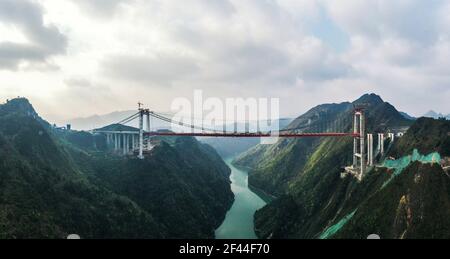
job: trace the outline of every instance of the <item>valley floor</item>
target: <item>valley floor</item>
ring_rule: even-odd
[[[235,196],[235,201],[232,207],[228,212],[224,221],[220,227],[216,231],[216,239],[257,239],[256,235],[254,231],[254,213],[259,209],[266,205],[266,202],[262,199],[249,188],[248,181],[248,174],[247,172],[232,165],[232,158],[225,159],[226,164],[231,168],[232,172],[231,176],[232,186],[232,190]]]

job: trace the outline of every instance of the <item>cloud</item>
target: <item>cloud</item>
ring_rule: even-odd
[[[420,115],[426,111],[428,107],[441,107],[437,110],[449,110],[450,106],[441,100],[450,98],[446,89],[450,83],[450,72],[443,68],[449,65],[448,60],[442,57],[448,56],[450,46],[448,13],[442,10],[450,10],[448,1],[435,0],[431,1],[409,0],[392,1],[380,0],[369,0],[365,1],[349,0],[338,1],[324,0],[322,3],[332,22],[350,37],[350,45],[347,51],[342,54],[342,60],[353,67],[352,77],[345,79],[350,83],[355,79],[365,81],[372,91],[379,93],[401,109]]]
[[[144,89],[156,86],[170,86],[173,92],[188,92],[188,89],[203,88],[212,94],[237,93],[251,95],[289,91],[300,91],[285,97],[284,102],[294,103],[289,96],[307,96],[318,103],[329,100],[323,93],[333,92],[333,96],[342,96],[344,100],[349,100],[370,91],[379,93],[394,103],[399,103],[402,109],[416,112],[441,99],[435,95],[423,97],[423,88],[437,92],[450,83],[448,70],[442,69],[449,62],[444,58],[449,49],[448,32],[448,17],[442,12],[444,1],[401,0],[395,2],[384,0],[352,0],[336,1],[328,0],[306,1],[279,0],[255,1],[213,1],[187,0],[182,3],[170,1],[136,1],[128,6],[131,11],[122,13],[121,22],[134,24],[128,29],[127,38],[120,38],[124,46],[133,46],[131,52],[121,51],[109,55],[102,59],[100,67],[105,76],[131,83]],[[327,25],[331,30],[339,30],[340,37],[348,37],[348,45],[344,49],[334,48],[333,38],[321,37],[314,30]],[[406,91],[411,97],[424,99],[422,107],[410,105],[401,97]],[[293,106],[285,109],[299,109]],[[127,21],[127,15],[133,18]]]
[[[67,86],[78,88],[89,88],[93,87],[93,85],[91,81],[85,78],[81,77],[72,77],[65,80],[64,81]]]
[[[450,79],[450,31],[450,2],[442,0],[400,0],[396,1],[378,0],[183,0],[38,0],[42,7],[35,2],[4,0],[0,5],[8,6],[25,5],[17,10],[0,8],[0,18],[2,22],[18,27],[30,42],[4,41],[0,43],[0,66],[11,69],[28,62],[44,64],[67,49],[67,56],[59,56],[55,59],[61,68],[51,82],[60,80],[63,85],[60,92],[50,92],[48,96],[69,98],[63,91],[74,96],[70,103],[85,103],[89,90],[108,85],[110,99],[102,102],[102,111],[112,110],[133,105],[138,99],[153,104],[155,109],[166,110],[173,98],[183,95],[190,96],[193,89],[204,89],[206,95],[224,98],[231,96],[281,96],[282,112],[294,116],[303,112],[315,104],[352,100],[367,92],[376,92],[401,109],[417,115],[432,109],[446,113],[450,112],[448,103]],[[69,46],[65,37],[52,23],[63,29],[70,39]],[[42,89],[50,89],[41,81]],[[121,96],[119,101],[113,96]],[[42,9],[46,10],[44,19]],[[18,73],[16,77],[25,76]]]
[[[114,95],[110,87],[94,80],[89,79],[82,76],[74,76],[68,78],[64,80],[64,84],[68,87],[65,90],[69,92],[69,97],[70,95],[79,96],[85,96],[85,101],[87,99],[91,100],[100,99],[104,99],[108,97],[112,97]]]
[[[69,0],[71,1],[79,6],[82,10],[86,12],[92,17],[96,19],[100,18],[103,19],[108,19],[114,16],[121,7],[125,5],[129,5],[133,4],[136,0]]]
[[[198,67],[193,59],[187,57],[165,54],[167,55],[145,56],[123,55],[115,55],[106,58],[102,64],[103,69],[105,74],[113,78],[155,86],[160,85],[165,86],[169,86],[176,81],[184,80],[198,73]]]
[[[298,22],[299,18],[289,7],[299,8],[297,14],[304,14],[303,18],[316,6],[311,6],[310,1],[210,1],[188,0],[181,5],[176,1],[152,1],[140,4],[132,17],[147,17],[135,23],[134,32],[158,32],[158,41],[168,43],[163,47],[143,41],[138,55],[125,53],[110,55],[101,64],[107,76],[124,79],[148,85],[181,83],[186,87],[205,87],[210,89],[219,83],[257,88],[260,90],[275,87],[289,87],[298,80],[328,80],[344,76],[351,70],[351,66],[344,64],[336,54],[315,37],[303,34],[303,30]],[[146,37],[139,34],[139,41]],[[135,40],[131,38],[129,44]]]
[[[40,63],[47,63],[48,58],[57,55],[65,53],[67,45],[67,38],[53,25],[45,25],[43,18],[43,8],[37,3],[25,0],[2,0],[0,3],[0,22],[6,25],[18,28],[24,35],[28,42],[26,43],[19,43],[7,41],[0,42],[0,69],[7,69],[16,70],[22,62]]]
[[[75,107],[80,114],[90,115],[93,109],[99,111],[107,111],[111,103],[118,103],[118,98],[109,86],[97,81],[81,76],[73,76],[65,79],[64,84],[57,92],[58,97],[63,101],[65,107]]]
[[[445,2],[441,0],[424,1],[416,0],[401,0],[397,1],[381,0],[368,0],[364,1],[352,0],[343,0],[338,2],[331,0],[323,0],[324,6],[331,17],[336,23],[353,36],[357,35],[367,37],[376,40],[381,40],[387,38],[401,38],[418,42],[425,44],[435,41],[442,30],[438,26],[436,16]]]

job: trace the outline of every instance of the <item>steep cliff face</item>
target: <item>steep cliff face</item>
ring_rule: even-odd
[[[255,183],[267,191],[277,193],[280,197],[256,213],[255,218],[257,235],[263,238],[330,238],[334,237],[357,238],[366,238],[369,234],[376,233],[386,238],[437,237],[446,237],[442,231],[434,231],[437,225],[445,229],[449,225],[446,193],[448,188],[447,182],[448,177],[438,165],[413,163],[400,174],[394,169],[374,168],[361,183],[352,177],[340,178],[341,166],[351,165],[352,139],[339,139],[296,140],[300,143],[281,145],[286,140],[282,140],[274,147],[258,147],[237,160],[238,164],[252,166],[253,182],[259,177],[263,181]],[[412,154],[415,147],[422,152],[440,152],[444,157],[448,150],[448,122],[427,121],[420,119],[411,128],[405,136],[389,149],[388,157],[398,158]],[[367,116],[369,132],[383,132],[386,128],[399,127],[412,123],[399,114],[394,107],[374,95],[365,95],[354,103],[369,103]],[[432,226],[417,223],[421,217],[431,218],[433,214],[439,218]],[[403,211],[411,212],[409,226],[401,217]],[[434,214],[429,208],[439,203],[445,204]],[[300,156],[296,149],[309,149],[305,154]],[[351,116],[351,111],[343,111],[340,116]],[[433,193],[434,200],[429,199],[424,193]],[[287,176],[283,180],[274,182],[280,175]],[[394,204],[399,208],[397,213],[392,213]],[[395,226],[395,232],[388,232],[387,228]],[[296,121],[308,119],[306,114]],[[396,188],[397,184],[402,184],[403,188]],[[307,141],[315,142],[308,146]]]
[[[450,178],[442,169],[438,164],[431,165],[415,162],[405,169],[405,171],[391,182],[382,190],[371,192],[364,201],[357,205],[356,212],[349,222],[345,225],[330,238],[366,238],[371,233],[379,234],[382,238],[409,239],[450,238]]]
[[[333,238],[363,237],[367,233],[371,231],[385,238],[450,238],[450,175],[444,171],[441,164],[450,153],[450,121],[420,118],[409,130],[405,136],[399,140],[389,152],[389,156],[398,158],[403,156],[405,161],[410,161],[410,154],[417,157],[417,154],[435,154],[422,159],[423,161],[416,161],[403,168],[406,164],[399,168],[381,169],[382,173],[395,175],[381,190],[375,191],[360,204],[354,216]]]
[[[75,233],[85,238],[212,238],[214,228],[220,224],[233,200],[229,182],[229,169],[210,147],[201,145],[193,139],[179,139],[174,146],[162,141],[149,158],[142,160],[115,157],[103,152],[103,148],[96,144],[105,142],[101,138],[78,132],[72,133],[55,132],[45,121],[40,118],[26,99],[16,99],[0,106],[0,226],[0,238],[65,238],[68,234]]]

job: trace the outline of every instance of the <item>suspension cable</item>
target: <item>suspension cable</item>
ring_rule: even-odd
[[[234,133],[229,131],[210,128],[202,126],[198,126],[194,124],[182,122],[183,121],[176,121],[161,114],[165,114],[163,113],[159,113],[151,112],[148,114],[152,117],[150,118],[155,118],[166,122],[170,124],[172,124],[187,128],[201,130],[201,131],[212,132],[217,133],[215,132],[231,133],[229,134]],[[295,128],[287,128],[276,131],[273,131],[274,132],[284,133],[285,132],[293,132],[304,129],[320,125],[317,123],[313,123],[308,125],[299,126]],[[141,112],[138,112],[121,121],[116,124],[126,124],[130,122],[139,117]],[[166,114],[170,116],[170,115],[166,113]]]
[[[124,119],[117,123],[115,124],[122,124],[130,122],[130,121],[135,119],[140,113],[141,112],[138,112]]]
[[[139,117],[139,115],[135,116],[125,121],[124,121],[121,123],[119,124],[125,125],[129,123]]]
[[[200,130],[202,131],[217,132],[231,133],[231,132],[216,130],[218,129],[212,129],[210,128],[197,126],[193,124],[186,123],[179,121],[175,121],[171,119],[157,113],[151,112],[151,116],[161,120],[165,121],[169,123],[178,125],[183,127]]]

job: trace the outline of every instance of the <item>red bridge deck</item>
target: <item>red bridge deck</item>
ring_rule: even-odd
[[[184,133],[162,132],[148,132],[144,135],[155,136],[168,136],[191,137],[218,137],[241,138],[263,138],[276,137],[276,135],[272,135],[269,133]],[[351,133],[279,133],[278,137],[286,138],[319,137],[359,137],[359,134]]]

